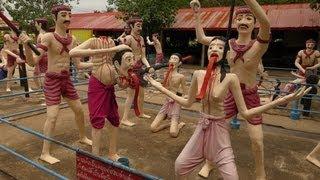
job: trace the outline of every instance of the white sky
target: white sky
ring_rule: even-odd
[[[73,12],[93,12],[95,10],[106,10],[106,1],[108,0],[79,0],[80,4],[78,5],[75,3],[70,4],[73,6]]]
[[[71,5],[73,6],[73,10],[72,11],[76,13],[93,12],[95,10],[106,10],[106,1],[108,0],[79,0],[80,4],[78,6],[74,1]],[[11,19],[12,19],[8,14],[6,11],[5,15]],[[0,0],[1,1],[3,0]]]

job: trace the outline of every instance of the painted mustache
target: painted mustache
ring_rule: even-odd
[[[242,27],[249,28],[249,26],[245,24],[240,24],[239,27]]]

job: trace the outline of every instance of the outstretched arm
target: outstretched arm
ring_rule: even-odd
[[[229,76],[231,84],[230,85],[230,89],[232,93],[239,111],[245,119],[251,119],[254,115],[258,115],[276,106],[296,99],[300,99],[304,94],[308,93],[311,89],[312,88],[305,89],[305,87],[300,88],[300,89],[293,93],[280,98],[264,105],[248,110],[245,103],[244,98],[241,92],[240,84],[239,80],[235,74],[231,74],[227,75]]]
[[[295,65],[301,72],[305,73],[305,69],[301,66],[300,62],[302,62],[302,58],[301,60],[302,54],[301,56],[302,53],[300,52],[302,51],[298,52],[298,54],[295,60]]]
[[[263,40],[268,41],[270,38],[270,23],[266,14],[262,7],[260,6],[256,0],[244,0],[245,2],[249,7],[253,13],[259,23],[260,26],[259,29],[258,37],[262,39]]]
[[[150,46],[155,44],[155,43],[150,41],[149,36],[146,37],[147,40],[147,44],[150,45]]]
[[[197,0],[192,0],[190,3],[190,5],[194,12],[195,20],[196,37],[198,42],[204,45],[209,45],[213,37],[206,36],[204,32],[203,28],[201,24],[200,12],[200,6],[201,6],[199,1]]]
[[[143,37],[141,37],[142,41],[141,43],[142,47],[142,49],[141,60],[144,65],[146,65],[146,67],[150,67],[150,65],[148,61],[147,62],[146,54],[146,50]]]
[[[50,38],[51,40],[50,34],[45,34],[41,40],[41,44],[40,42],[42,48],[37,48],[40,53],[40,55],[39,56],[35,55],[31,49],[28,45],[27,43],[31,41],[31,38],[24,32],[20,34],[19,38],[23,44],[23,45],[25,49],[26,63],[32,66],[33,66],[36,64],[38,64],[40,60],[47,50],[47,49],[50,45]]]
[[[190,88],[188,94],[187,99],[186,99],[175,94],[169,90],[162,86],[162,84],[156,81],[152,78],[150,76],[146,76],[146,78],[151,84],[153,86],[163,93],[165,94],[176,101],[183,106],[188,107],[190,107],[196,100],[196,96],[198,89],[197,78],[198,74],[196,70],[193,75]]]
[[[128,49],[128,50],[132,50],[131,49],[129,46],[122,44],[121,45],[109,48],[94,49],[93,47],[97,47],[101,43],[99,38],[90,38],[90,39],[86,41],[78,46],[72,49],[69,53],[70,57],[80,57],[91,56],[100,55],[112,52],[120,51]]]
[[[315,61],[315,65],[311,67],[307,67],[306,69],[316,69],[320,67],[320,52],[318,51],[316,51],[315,57],[316,57]]]

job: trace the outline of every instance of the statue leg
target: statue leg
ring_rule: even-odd
[[[154,133],[160,131],[169,127],[170,127],[170,123],[163,124],[159,124],[166,118],[166,115],[162,113],[158,113],[158,114],[155,118],[150,127],[151,131]]]
[[[47,119],[44,126],[44,135],[48,137],[52,137],[52,132],[54,131],[59,111],[59,105],[53,105],[51,106],[47,106]],[[59,162],[61,161],[57,159],[50,155],[50,142],[46,140],[44,140],[44,142],[42,152],[40,158],[42,160],[50,164],[53,164]]]
[[[7,80],[11,80],[13,77],[13,73],[16,66],[16,64],[10,67],[7,67]],[[8,92],[12,91],[11,90],[12,81],[7,81],[6,91]]]
[[[170,133],[171,137],[172,137],[176,138],[178,135],[180,131],[180,129],[184,127],[185,123],[184,122],[180,122],[179,124],[179,117],[175,117],[173,116],[171,120]]]
[[[320,153],[320,143],[318,143],[318,144],[314,149],[306,158],[307,160],[320,168],[320,161],[317,159],[315,158],[319,157]]]
[[[126,125],[124,126],[129,126],[131,127],[135,125],[135,123],[129,121],[129,116],[130,108],[132,104],[134,97],[134,89],[128,88],[127,89],[127,98],[124,105],[124,112],[121,120],[121,124]]]
[[[72,111],[73,111],[75,115],[75,119],[77,126],[79,130],[80,142],[84,144],[91,145],[92,145],[92,141],[88,139],[86,135],[85,134],[85,129],[84,116],[84,112],[82,108],[82,105],[80,99],[75,100],[67,99],[69,98],[64,98],[70,107]]]
[[[247,123],[247,127],[249,135],[251,142],[252,150],[254,157],[255,161],[256,179],[263,180],[267,179],[266,178],[265,170],[264,165],[264,153],[263,136],[262,125],[253,125],[246,121]]]
[[[92,153],[97,156],[100,156],[101,138],[103,129],[97,129],[93,127],[92,128]]]
[[[140,109],[141,113],[140,111],[141,115],[138,117],[143,118],[151,119],[149,118],[151,118],[151,116],[144,113],[144,98],[145,92],[144,88],[140,86],[138,101]]]
[[[114,161],[116,161],[120,158],[118,154],[117,153],[117,148],[118,136],[118,132],[119,128],[114,126],[110,124],[108,125],[109,127],[108,126],[109,134],[109,149],[108,158]]]

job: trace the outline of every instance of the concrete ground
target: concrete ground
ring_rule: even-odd
[[[265,122],[278,123],[274,126],[264,125],[265,164],[268,178],[277,180],[290,179],[294,180],[298,179],[315,180],[319,179],[320,175],[320,169],[305,160],[306,155],[313,149],[320,140],[320,125],[318,119],[314,117],[303,119],[295,122],[283,115],[278,114],[283,112],[272,111],[264,115]],[[137,125],[133,127],[120,127],[119,144],[119,154],[129,158],[131,166],[144,172],[167,179],[174,179],[174,162],[177,157],[192,134],[197,124],[197,119],[198,115],[197,110],[200,104],[196,104],[188,109],[184,109],[181,114],[181,120],[187,123],[177,138],[171,138],[167,129],[157,133],[151,133],[149,127],[153,119],[141,119],[133,118]],[[49,165],[44,163],[38,159],[42,146],[42,141],[38,138],[11,127],[5,124],[0,124],[0,143],[13,149],[34,161],[38,162],[72,179],[75,179],[75,153],[65,149],[56,145],[51,146],[53,155],[60,159],[60,163],[53,165]],[[249,180],[254,178],[254,160],[252,156],[249,138],[245,127],[245,123],[241,123],[241,130],[231,130],[231,136],[232,146],[234,150],[238,172],[241,179]],[[54,179],[5,152],[0,151],[0,179]],[[74,115],[69,108],[61,110],[54,135],[54,138],[70,145],[91,151],[90,147],[80,144],[77,140],[77,130],[73,119]],[[40,98],[43,97],[40,93],[30,96],[33,98],[26,100],[25,98],[19,97],[0,99],[0,115],[6,115],[27,110],[44,107],[39,104],[45,102]],[[43,126],[45,121],[46,115],[42,114],[31,116],[27,114],[24,116],[16,116],[10,120],[16,123],[42,133]],[[146,112],[154,118],[159,110],[164,97],[157,92],[151,89],[146,93]],[[120,114],[122,113],[125,91],[117,91]],[[88,113],[87,104],[83,104],[86,120],[88,137],[90,136],[91,130],[88,120]],[[104,128],[105,133],[103,140],[106,146],[102,149],[105,155],[108,149],[108,139],[107,135],[108,129]],[[77,88],[81,97],[86,97],[87,86],[81,86]],[[201,166],[199,166],[192,174],[190,179],[203,179],[196,175]],[[215,170],[211,174],[209,179],[217,179],[219,173]],[[279,126],[291,127],[294,131],[281,128]],[[16,85],[13,89],[17,90],[22,89]],[[0,95],[7,93],[0,92]],[[301,129],[306,131],[302,133]]]

